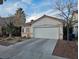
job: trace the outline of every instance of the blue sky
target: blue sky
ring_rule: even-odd
[[[14,14],[18,7],[19,9],[20,7],[23,8],[23,9],[25,13],[25,14],[29,16],[28,18],[29,20],[28,21],[32,19],[36,18],[44,14],[46,14],[50,15],[58,13],[57,11],[56,13],[54,9],[55,3],[56,0],[7,0],[6,3],[5,1],[3,5],[0,5],[0,16],[5,17],[9,16]],[[75,0],[71,0],[74,1],[75,3]],[[65,1],[67,0],[63,0]]]

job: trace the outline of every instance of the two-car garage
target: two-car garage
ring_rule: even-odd
[[[35,38],[44,38],[47,39],[45,38],[50,39],[63,39],[63,21],[62,23],[61,19],[56,18],[45,15],[43,16],[42,17],[38,19],[33,23],[31,29],[32,27],[32,37]]]

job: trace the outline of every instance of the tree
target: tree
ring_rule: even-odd
[[[17,13],[19,13],[21,17],[25,20],[26,20],[26,16],[22,8],[18,8]]]
[[[59,15],[65,19],[67,28],[67,40],[69,40],[69,28],[73,27],[72,26],[73,15],[72,14],[74,10],[74,6],[75,8],[77,3],[75,3],[71,0],[64,0],[66,1],[62,0],[57,0],[56,3],[56,10],[57,10],[61,13]]]
[[[12,22],[11,21],[8,25],[7,23],[6,31],[8,32],[9,36],[10,37],[11,37],[14,30],[14,26]]]
[[[14,26],[13,22],[10,21],[9,23],[6,23],[6,33],[10,34],[8,35],[10,36],[6,39],[12,39],[12,34],[15,30],[15,26]]]
[[[22,8],[18,8],[18,10],[16,10],[15,19],[16,17],[15,22],[15,24],[18,26],[20,26],[24,24],[26,20],[26,16]]]

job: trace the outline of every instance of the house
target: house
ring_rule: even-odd
[[[27,33],[29,31],[30,34],[30,37],[32,37],[32,38],[46,38],[46,39],[63,39],[63,24],[64,24],[64,21],[60,19],[53,17],[45,15],[41,17],[34,21],[31,22],[30,26],[27,26],[27,23],[26,26],[24,27],[24,31],[22,32],[23,33],[23,35],[27,36],[27,34],[24,34],[24,33]],[[27,28],[29,28],[29,30]],[[23,33],[23,32],[25,32]]]
[[[78,37],[78,10],[77,10],[73,12],[73,22],[72,20],[73,26],[73,34],[75,34],[75,37]]]

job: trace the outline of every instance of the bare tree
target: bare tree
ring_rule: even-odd
[[[62,0],[57,0],[56,3],[56,7],[55,5],[56,9],[57,10],[61,13],[59,15],[64,18],[65,22],[66,20],[67,32],[67,40],[69,40],[69,28],[73,26],[72,25],[73,15],[72,14],[74,10],[74,7],[78,7],[76,5],[78,4],[76,3],[72,0],[64,0],[66,1]]]

